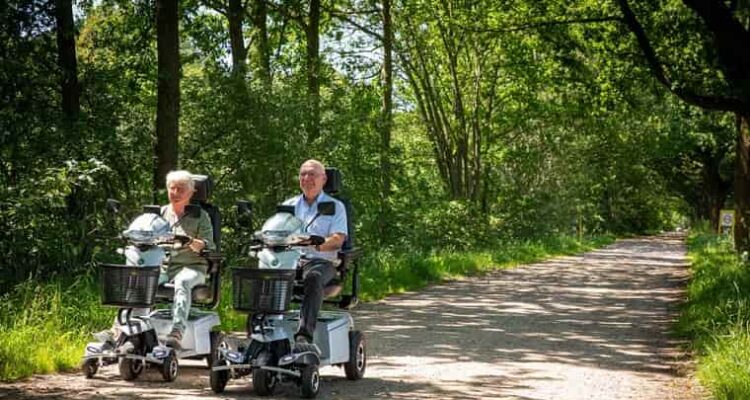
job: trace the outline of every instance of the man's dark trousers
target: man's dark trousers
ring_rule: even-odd
[[[302,335],[312,340],[314,334],[318,315],[323,302],[323,290],[326,284],[330,282],[336,275],[336,269],[331,261],[317,258],[315,259],[301,261],[302,267],[302,276],[304,284],[304,298],[301,306],[300,315],[300,324],[296,336]]]

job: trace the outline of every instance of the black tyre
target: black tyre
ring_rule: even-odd
[[[349,334],[350,356],[348,362],[344,363],[344,368],[347,379],[352,380],[358,380],[364,377],[366,366],[366,341],[363,333],[359,331],[350,331]]]
[[[136,379],[140,375],[144,368],[143,362],[136,360],[124,358],[120,358],[118,361],[118,365],[121,378],[127,381],[131,381]]]
[[[83,363],[82,368],[84,375],[86,379],[90,379],[94,377],[98,370],[98,361],[95,359],[88,359]]]
[[[210,369],[218,359],[218,349],[222,347],[226,348],[227,346],[224,335],[220,332],[216,332],[212,331],[210,334],[210,351],[206,358],[207,365]]]
[[[276,373],[256,367],[252,371],[252,380],[255,393],[260,396],[268,396],[272,395],[275,389],[277,381],[276,377]],[[267,351],[263,351],[257,356],[256,366],[265,366],[271,364],[271,354]]]
[[[316,397],[319,391],[320,387],[320,377],[317,365],[306,365],[301,371],[301,386],[300,384],[301,396],[303,398],[312,398]]]
[[[215,393],[219,393],[223,392],[229,381],[229,370],[217,371],[211,370],[211,389]],[[226,361],[218,359],[214,363],[213,367],[219,367],[227,365]]]
[[[178,374],[179,367],[177,359],[174,352],[170,352],[168,356],[164,360],[161,370],[162,376],[165,382],[171,382],[175,380]]]

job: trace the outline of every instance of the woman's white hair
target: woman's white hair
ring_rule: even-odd
[[[187,188],[191,191],[195,189],[195,184],[191,173],[185,170],[178,170],[169,172],[166,177],[166,185],[168,189],[171,182],[172,183],[181,183],[185,184]]]

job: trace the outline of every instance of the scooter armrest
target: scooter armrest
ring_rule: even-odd
[[[347,262],[360,258],[362,256],[363,252],[361,248],[351,248],[353,249],[342,250],[338,252],[338,256],[342,261]]]

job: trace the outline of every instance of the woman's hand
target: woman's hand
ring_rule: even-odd
[[[204,249],[206,245],[204,241],[199,239],[192,239],[188,244],[189,248],[194,251],[194,252],[199,253]]]

